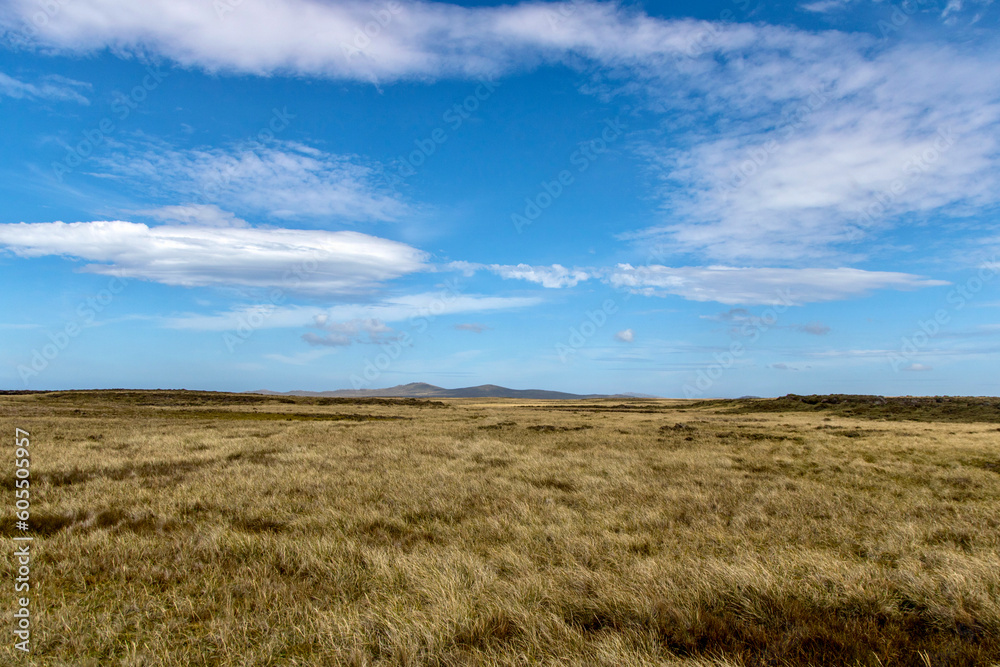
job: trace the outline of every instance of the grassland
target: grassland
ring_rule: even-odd
[[[10,447],[1,468],[4,536],[13,534],[13,437],[15,426],[32,432],[33,644],[29,658],[13,650],[9,632],[0,649],[0,663],[49,665],[869,665],[993,665],[1000,661],[1000,417],[990,400],[952,403],[930,399],[890,407],[864,399],[713,402],[599,400],[572,402],[291,398],[185,392],[115,392],[0,395],[0,421]],[[4,622],[9,624],[14,606],[12,540],[5,536],[0,568]]]

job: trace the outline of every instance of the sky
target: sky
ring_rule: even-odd
[[[825,393],[904,395],[996,395],[1000,373],[1000,144],[1000,9],[990,0],[887,0],[465,3],[299,0],[6,0],[0,4],[0,276],[0,389],[179,388],[233,391],[374,388],[419,381],[449,387],[490,384],[585,393],[631,392],[686,398]]]

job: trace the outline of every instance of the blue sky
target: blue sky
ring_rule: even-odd
[[[998,203],[1000,199],[1000,11],[990,0],[643,3],[572,2],[519,4],[233,0],[9,0],[0,9],[0,279],[4,280],[0,385],[9,389],[133,387],[234,390],[371,388],[420,381],[451,387],[488,383],[579,392],[639,392],[671,397],[778,395],[786,393],[997,394],[1000,322]]]

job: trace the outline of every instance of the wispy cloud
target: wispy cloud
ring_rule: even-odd
[[[662,142],[648,139],[642,147],[656,177],[663,180],[663,205],[671,221],[632,238],[657,240],[678,251],[693,252],[722,261],[828,257],[844,252],[861,253],[853,242],[892,226],[905,215],[939,213],[956,216],[1000,202],[1000,142],[1000,80],[983,78],[979,72],[997,68],[998,50],[987,48],[974,54],[947,46],[924,44],[872,49],[863,38],[845,39],[835,54],[806,50],[787,58],[759,51],[750,56],[757,66],[732,72],[720,65],[704,83],[705,112],[726,101],[726,115],[740,120],[706,132],[701,128],[681,133],[679,148],[677,131],[664,132]]]
[[[947,281],[933,280],[905,273],[869,271],[850,268],[812,268],[798,269],[776,268],[743,268],[719,266],[705,267],[670,267],[658,265],[634,267],[628,264],[621,264],[606,277],[614,287],[649,296],[675,295],[692,301],[713,301],[725,304],[742,305],[799,305],[816,302],[832,301],[861,296],[877,289],[893,289],[910,290],[925,287],[947,285]]]
[[[92,159],[101,172],[150,195],[196,203],[160,210],[164,214],[204,217],[208,206],[219,206],[239,212],[288,219],[331,216],[350,221],[376,221],[397,220],[409,211],[408,207],[392,193],[383,188],[378,170],[355,156],[330,154],[296,142],[274,141],[266,144],[248,142],[223,148],[217,147],[179,149],[163,142],[146,139],[116,143],[116,149],[110,156]]]
[[[454,329],[461,331],[467,331],[473,333],[479,334],[490,328],[486,326],[478,323],[462,323],[454,325]]]
[[[655,19],[612,3],[585,2],[548,3],[532,2],[509,6],[467,8],[443,3],[407,2],[377,34],[358,49],[357,36],[371,20],[371,3],[353,1],[321,3],[310,0],[289,0],[279,3],[243,3],[220,18],[215,4],[194,0],[148,0],[140,4],[119,0],[76,0],[63,7],[30,37],[44,48],[87,53],[109,47],[126,54],[157,54],[189,67],[263,75],[286,73],[363,80],[475,76],[532,64],[543,58],[560,62],[575,55],[620,64],[684,52],[693,45],[708,23],[694,20],[670,21]],[[31,0],[11,0],[0,19],[15,34],[38,9]],[[724,41],[745,40],[753,31],[729,27]]]
[[[313,324],[324,332],[321,336],[311,332],[302,335],[302,339],[311,345],[316,346],[337,347],[350,345],[357,342],[364,343],[381,343],[392,339],[393,329],[380,320],[371,318],[367,319],[355,319],[342,322],[330,322],[327,313],[316,317]]]
[[[829,13],[845,9],[851,2],[851,0],[817,0],[819,1],[804,3],[799,5],[800,9],[808,12],[819,13]]]
[[[141,210],[135,212],[163,222],[178,224],[187,224],[208,227],[250,227],[249,223],[233,214],[214,205],[198,204],[165,206],[153,209]]]
[[[828,326],[819,322],[814,322],[803,325],[797,325],[796,330],[803,333],[820,336],[825,335],[830,332],[831,328]]]
[[[476,313],[520,309],[540,305],[544,301],[537,297],[507,297],[472,294],[455,294],[444,300],[437,291],[386,298],[374,303],[343,304],[327,308],[312,306],[291,305],[287,306],[253,305],[210,314],[186,314],[165,318],[162,323],[168,328],[193,330],[220,331],[232,330],[256,314],[266,314],[266,317],[254,318],[262,321],[261,328],[290,328],[315,326],[318,321],[329,327],[333,323],[363,320],[374,320],[385,323],[395,323],[465,313]]]
[[[90,101],[83,93],[92,89],[90,84],[59,76],[53,75],[47,76],[35,83],[25,82],[0,72],[0,97],[5,96],[16,99],[48,100],[57,101],[69,101],[84,105],[89,105]]]

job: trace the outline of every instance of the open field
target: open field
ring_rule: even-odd
[[[8,445],[0,475],[3,503],[2,613],[9,627],[13,610],[14,428],[31,432],[32,652],[28,659],[13,649],[9,631],[0,650],[0,662],[48,665],[529,665],[988,665],[1000,663],[1000,412],[996,399],[900,403],[890,410],[876,400],[687,401],[651,400],[536,401],[294,398],[181,392],[106,392],[0,395],[0,420]]]

